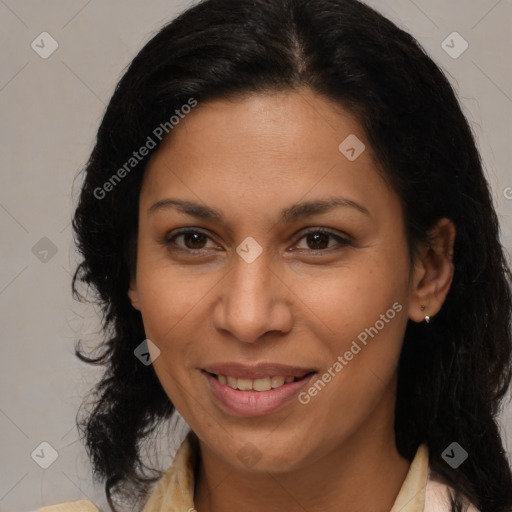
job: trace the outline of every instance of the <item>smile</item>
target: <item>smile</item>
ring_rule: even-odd
[[[279,366],[273,366],[243,367],[230,365],[230,368],[220,371],[213,372],[211,368],[200,370],[206,381],[212,402],[225,413],[236,416],[251,417],[269,414],[284,408],[292,403],[296,403],[296,397],[303,389],[317,372],[313,370],[309,371],[304,369]]]

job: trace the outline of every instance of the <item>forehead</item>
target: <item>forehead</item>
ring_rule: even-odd
[[[272,203],[296,202],[299,197],[329,193],[345,193],[348,199],[353,199],[392,193],[383,181],[365,135],[357,119],[339,105],[314,93],[308,89],[294,91],[248,95],[234,100],[216,100],[198,104],[190,113],[185,115],[172,130],[149,162],[144,179],[141,202],[162,200],[167,195],[175,196],[177,192],[192,200],[226,202],[256,210],[267,207]]]
[[[365,136],[359,123],[353,115],[338,104],[315,93],[306,87],[295,91],[270,92],[257,94],[250,94],[230,100],[220,99],[198,104],[196,108],[182,118],[165,139],[162,149],[167,150],[186,145],[191,152],[190,157],[202,156],[206,148],[212,156],[227,155],[231,158],[242,152],[247,159],[247,153],[255,153],[254,157],[273,159],[281,157],[298,159],[326,152],[338,156],[339,152],[339,143],[349,135],[356,135],[362,140]]]

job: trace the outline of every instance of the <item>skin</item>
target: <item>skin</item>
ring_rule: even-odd
[[[197,512],[226,512],[244,503],[244,511],[390,511],[411,464],[397,453],[394,437],[394,414],[397,364],[408,319],[419,323],[427,315],[434,316],[443,304],[453,277],[452,253],[455,228],[449,220],[442,218],[432,233],[432,246],[420,246],[415,264],[410,262],[400,199],[382,178],[360,123],[344,109],[306,88],[298,91],[250,95],[232,101],[218,100],[197,105],[174,129],[148,164],[140,195],[137,267],[128,293],[134,307],[141,312],[146,334],[161,350],[153,367],[171,401],[200,439],[201,461],[197,474],[194,499]],[[321,376],[366,328],[371,326],[397,302],[403,308],[307,405],[295,400],[281,410],[262,416],[245,418],[224,412],[212,395],[200,370],[209,363],[270,361],[315,368]],[[367,215],[348,205],[286,223],[279,222],[280,210],[300,201],[335,197],[349,198],[368,210]],[[170,207],[147,212],[155,202],[171,197],[192,201],[218,209],[225,215],[225,222],[192,217]],[[355,134],[367,147],[355,161],[349,161],[337,147],[350,134]],[[235,250],[250,235],[264,250],[256,260],[248,264]],[[250,468],[236,455],[249,442],[261,458]],[[330,229],[337,235],[353,240],[345,245],[333,237],[306,237],[305,229]],[[195,227],[206,236],[181,236],[166,245],[161,240],[184,227]]]

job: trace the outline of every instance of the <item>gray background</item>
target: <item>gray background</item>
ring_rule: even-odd
[[[70,297],[70,275],[77,261],[72,242],[70,218],[80,182],[72,180],[88,158],[103,111],[123,70],[146,41],[165,22],[192,3],[167,0],[140,1],[54,0],[39,2],[24,0],[0,0],[0,36],[1,44],[0,91],[1,124],[0,223],[2,238],[0,258],[0,309],[2,313],[2,352],[0,378],[0,511],[25,512],[41,506],[76,499],[89,499],[107,511],[101,488],[92,484],[89,464],[74,426],[75,413],[83,397],[99,376],[99,371],[79,362],[73,354],[74,339],[81,337],[92,345],[98,338],[98,317],[94,307],[81,305]],[[512,0],[374,0],[367,2],[414,35],[449,76],[455,86],[478,140],[502,225],[502,240],[510,256],[512,249],[512,220],[511,129],[512,89],[510,63]],[[58,42],[58,49],[45,60],[30,45],[45,30]],[[455,59],[440,46],[453,31],[459,32],[470,47]],[[187,427],[180,420],[181,434],[171,445],[161,434],[161,465],[166,468]],[[501,418],[506,448],[512,461],[512,407],[508,404]],[[42,441],[51,444],[59,457],[45,470],[34,461],[48,461],[50,450],[38,447]],[[459,41],[447,38],[453,52],[461,48]]]

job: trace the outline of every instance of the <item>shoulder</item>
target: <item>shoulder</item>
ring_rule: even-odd
[[[424,512],[451,512],[450,501],[450,493],[451,487],[446,484],[436,480],[432,479],[432,476],[429,470],[429,479],[428,477],[425,493],[425,501]],[[480,512],[474,505],[469,504],[467,509],[464,509],[468,512]]]
[[[36,512],[99,512],[98,508],[91,502],[86,500],[78,500],[80,501],[67,502],[41,508],[37,509]]]

